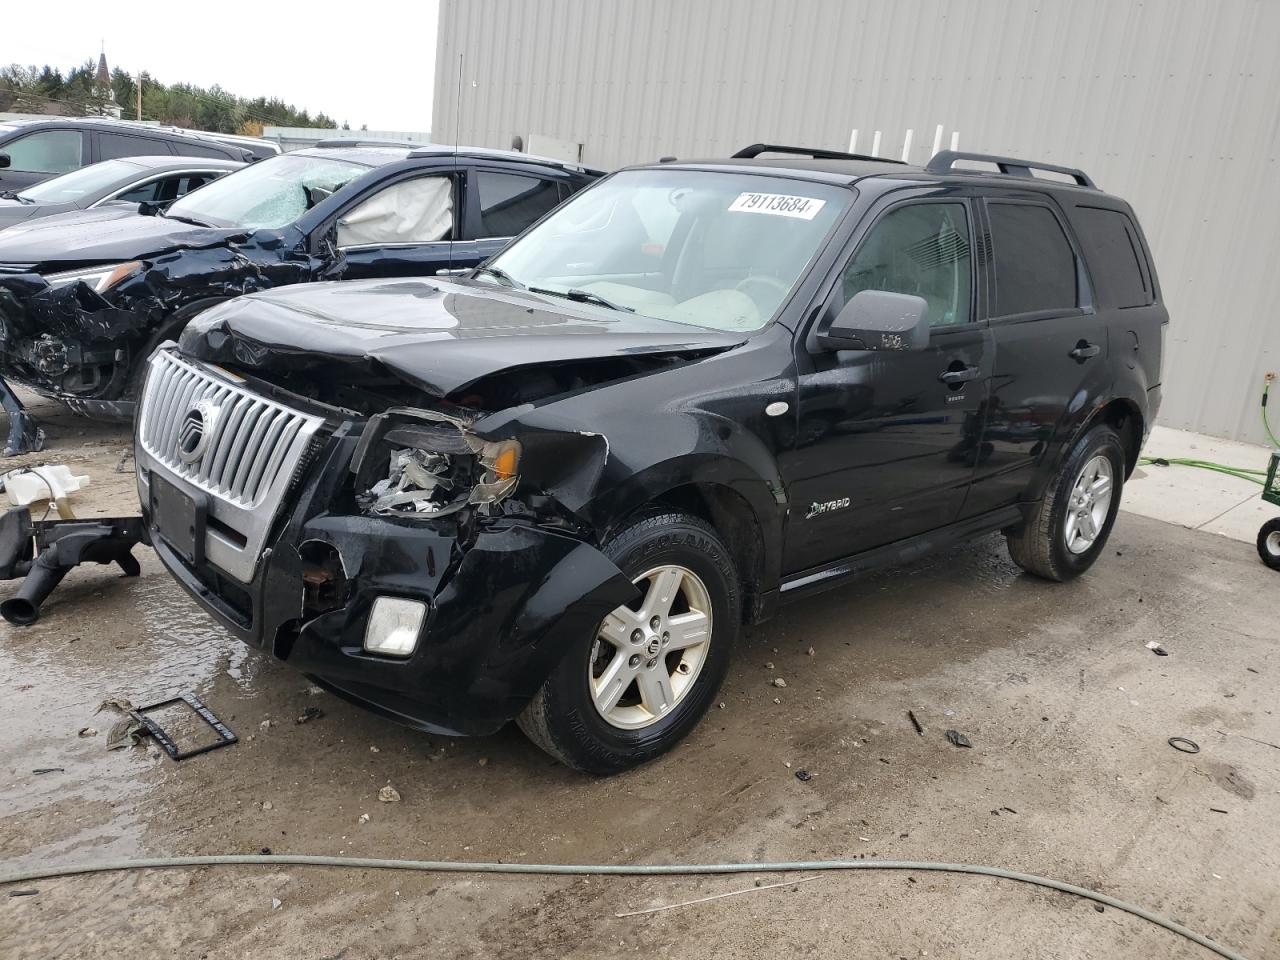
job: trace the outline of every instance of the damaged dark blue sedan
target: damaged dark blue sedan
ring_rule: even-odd
[[[289,284],[322,280],[429,275],[475,266],[600,173],[577,166],[505,151],[339,140],[258,162],[179,200],[155,216],[103,218],[91,212],[0,234],[0,375],[63,402],[79,413],[102,419],[132,418],[147,358],[159,343],[176,338],[192,315],[235,296]]]

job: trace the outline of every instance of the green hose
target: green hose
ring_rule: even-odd
[[[1146,465],[1158,465],[1162,466],[1179,465],[1199,468],[1217,472],[1261,485],[1265,485],[1266,470],[1256,470],[1249,468],[1240,468],[1208,461],[1189,458],[1170,458],[1140,457],[1139,462]]]
[[[1102,893],[1044,877],[978,865],[884,860],[847,860],[701,864],[642,864],[638,865],[490,863],[296,855],[217,855],[149,858],[19,870],[0,875],[0,884],[26,882],[92,873],[145,869],[226,865],[282,865],[404,870],[438,873],[454,873],[565,876],[674,876],[867,870],[899,870],[973,874],[1017,881],[1057,890],[1121,910],[1181,936],[1229,960],[1246,960],[1243,956],[1171,920]]]

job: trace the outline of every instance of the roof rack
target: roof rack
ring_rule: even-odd
[[[732,158],[751,159],[763,153],[776,153],[809,157],[815,159],[860,160],[900,164],[904,162],[887,158],[822,149],[762,143],[756,143],[743,148],[732,155]]]
[[[925,167],[926,173],[943,174],[957,172],[983,174],[982,170],[954,170],[952,165],[961,160],[986,162],[995,166],[1000,174],[1032,179],[1037,179],[1032,171],[1037,170],[1049,171],[1071,177],[1077,185],[1097,190],[1096,185],[1089,176],[1080,169],[1045,163],[978,153],[954,151],[941,151],[934,156]]]
[[[424,144],[404,141],[348,138],[330,138],[317,141],[311,145],[316,148],[373,147],[384,147],[414,149],[424,146]]]

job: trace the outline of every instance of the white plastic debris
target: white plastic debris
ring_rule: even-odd
[[[63,519],[74,519],[74,514],[69,501],[70,495],[88,485],[91,478],[87,475],[75,475],[65,464],[48,464],[29,467],[21,467],[4,474],[0,480],[11,504],[15,506],[23,506],[38,502],[52,502],[59,517]]]

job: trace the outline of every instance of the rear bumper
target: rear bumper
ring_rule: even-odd
[[[336,436],[282,509],[250,583],[239,582],[206,560],[196,564],[180,555],[156,526],[143,496],[144,517],[153,545],[166,568],[195,600],[243,642],[274,654],[338,695],[412,727],[449,734],[486,734],[497,730],[522,710],[566,651],[590,635],[606,613],[633,597],[635,588],[613,563],[587,542],[526,520],[476,517],[462,526],[410,522],[328,512],[349,461],[354,439]],[[422,600],[429,610],[414,653],[404,660],[369,654],[362,647],[372,602],[380,595]],[[329,578],[318,592],[319,557],[328,558]],[[139,466],[155,466],[139,448]],[[180,479],[166,474],[167,481],[180,486]]]

